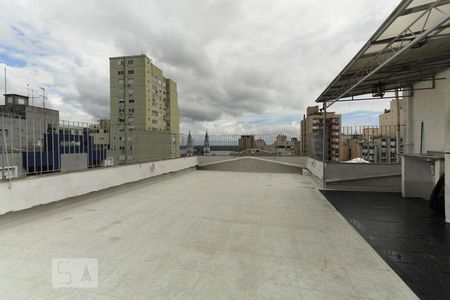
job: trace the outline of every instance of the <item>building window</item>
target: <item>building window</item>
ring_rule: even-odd
[[[133,75],[134,74],[134,70],[128,70],[128,75]]]
[[[125,85],[124,84],[124,79],[119,79],[118,81],[118,85],[121,86]]]
[[[118,94],[121,95],[125,94],[124,93],[124,89],[123,88],[119,88],[118,90]]]
[[[134,84],[134,80],[133,79],[129,79],[128,82],[128,86],[132,86]]]
[[[118,66],[119,65],[123,65],[124,63],[124,61],[125,60],[121,59],[117,61]]]
[[[124,75],[124,71],[118,71],[118,75]]]
[[[119,103],[124,103],[124,99],[122,98],[120,98],[119,101]]]
[[[156,111],[152,111],[152,116],[158,117],[156,116],[158,116],[158,112]]]
[[[128,95],[130,96],[134,95],[134,89],[128,89]]]
[[[129,99],[129,103],[134,103],[134,99]]]
[[[128,111],[131,113],[135,112],[134,111],[133,107],[132,109],[131,107]]]
[[[154,119],[152,120],[152,124],[158,124],[158,120]]]
[[[133,59],[129,59],[128,61],[128,65],[132,65],[133,63]]]

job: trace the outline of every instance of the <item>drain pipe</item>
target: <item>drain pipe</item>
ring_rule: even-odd
[[[424,127],[424,123],[422,120],[421,124],[420,137],[420,155],[423,155],[423,143]]]

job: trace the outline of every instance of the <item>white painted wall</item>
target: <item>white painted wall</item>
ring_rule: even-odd
[[[323,176],[323,162],[316,160],[312,158],[307,158],[306,165],[306,167],[311,173],[312,174],[320,180],[322,180]]]
[[[374,164],[360,163],[362,164],[354,163],[328,163],[326,167],[326,177],[327,181],[332,181],[362,179],[379,177],[386,176],[401,175],[401,166],[398,164]]]
[[[10,212],[22,210],[35,206],[49,203],[97,191],[108,188],[149,178],[160,175],[178,171],[196,166],[198,162],[196,157],[190,157],[177,159],[115,167],[98,169],[72,173],[30,177],[12,181],[10,189],[8,182],[0,182],[0,215]]]
[[[441,173],[443,167],[447,171],[446,184],[446,216],[447,222],[450,222],[450,163],[448,163],[450,148],[450,68],[437,75],[436,78],[446,78],[443,80],[437,80],[435,89],[431,89],[419,91],[414,91],[414,95],[408,99],[405,104],[406,128],[405,152],[412,154],[420,154],[421,122],[424,122],[423,145],[423,155],[430,151],[445,153],[445,159],[447,163],[438,162],[435,175],[429,173],[429,166],[427,163],[411,157],[402,160],[402,191],[404,196],[419,196],[427,199],[436,181],[437,173]],[[415,89],[425,87],[429,87],[431,83],[421,83],[414,86]]]
[[[425,159],[419,159],[416,157],[402,156],[402,193],[404,197],[417,197],[429,200],[430,197],[435,184],[435,177],[432,172],[431,164]]]
[[[448,120],[448,107],[450,100],[450,68],[448,70],[436,76],[438,78],[447,78],[444,80],[437,80],[435,89],[431,89],[414,91],[413,97],[409,97],[405,104],[406,112],[406,122],[407,126],[406,131],[406,143],[405,152],[419,154],[420,150],[421,122],[424,122],[423,147],[423,153],[429,151],[444,152],[445,148],[445,140],[449,133],[446,133],[445,127]],[[414,89],[430,87],[431,82],[415,84]]]

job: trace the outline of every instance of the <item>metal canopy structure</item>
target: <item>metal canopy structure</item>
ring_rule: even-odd
[[[325,109],[343,98],[355,97],[368,94],[372,94],[374,98],[383,98],[386,91],[402,88],[409,88],[415,82],[427,80],[434,80],[436,74],[450,67],[450,0],[403,0],[383,24],[349,63],[318,98],[315,102],[323,102]]]

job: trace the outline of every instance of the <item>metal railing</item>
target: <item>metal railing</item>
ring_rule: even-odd
[[[59,172],[69,172],[108,165],[109,139],[104,141],[104,137],[109,135],[109,130],[102,131],[99,124],[79,122],[61,121],[54,117],[42,115],[29,117],[13,114],[0,114],[0,151],[1,155],[0,170],[0,179],[8,179],[30,175]]]
[[[265,134],[221,135],[208,135],[208,141],[206,141],[205,135],[191,135],[191,140],[189,143],[189,134],[180,134],[180,152],[181,156],[207,155],[232,155],[237,156],[242,155],[295,156],[300,156],[300,144],[298,135],[290,133],[280,133],[278,134]]]
[[[55,116],[35,115],[27,116],[12,114],[0,114],[0,179],[9,180],[13,178],[39,174],[76,171],[113,165],[139,163],[187,156],[204,155],[220,155],[239,156],[243,155],[268,156],[308,156],[322,161],[323,131],[319,128],[301,137],[291,133],[270,134],[220,135],[209,135],[206,141],[204,135],[195,135],[181,134],[179,136],[165,132],[141,130],[128,127],[126,134],[121,126],[111,126],[107,123],[93,123],[61,121]],[[405,126],[390,125],[381,127],[367,126],[347,126],[336,128],[330,127],[327,134],[327,162],[346,162],[351,161],[377,163],[400,163],[400,155],[403,151],[403,138],[405,134]]]
[[[405,136],[405,125],[385,125],[383,126],[344,126],[340,128],[336,128],[330,127],[327,134],[326,145],[327,149],[327,153],[326,162],[348,162],[379,163],[396,164],[400,163],[400,156],[403,152],[403,140]],[[322,161],[323,159],[323,130],[320,128],[310,133],[304,135],[302,142],[302,154],[316,159]]]
[[[0,180],[10,180],[14,178],[35,175],[78,171],[115,165],[140,163],[179,158],[179,139],[177,135],[166,132],[146,130],[136,130],[133,126],[115,125],[111,126],[109,121],[103,120],[98,123],[91,123],[60,120],[58,115],[32,114],[22,115],[6,113],[0,115]]]

